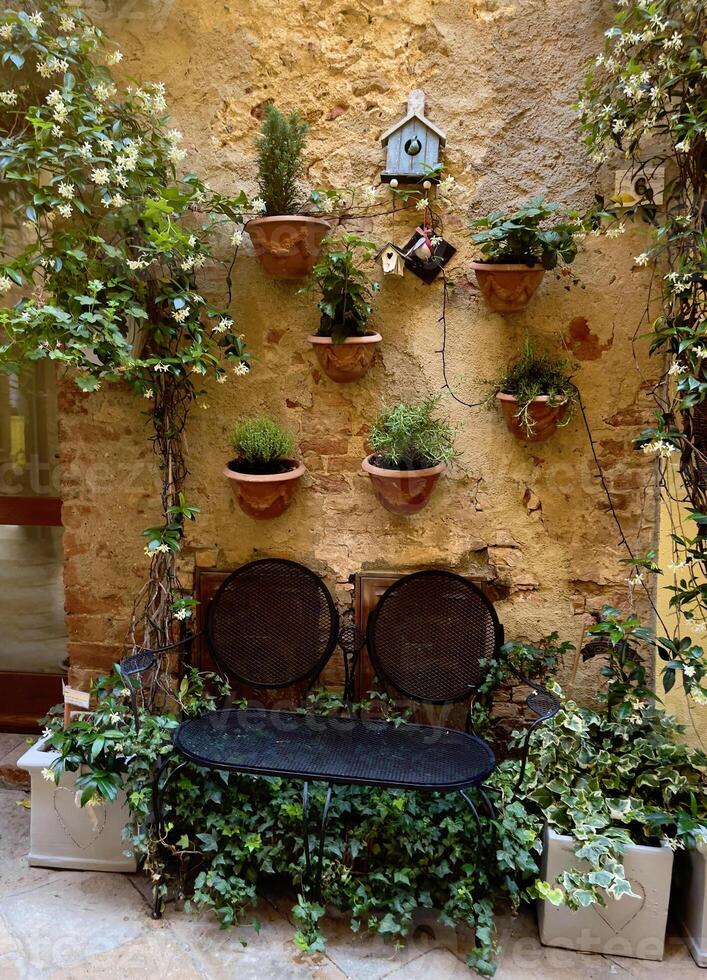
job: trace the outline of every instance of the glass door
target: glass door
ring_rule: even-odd
[[[59,490],[56,382],[53,364],[42,361],[23,369],[20,376],[0,376],[0,627],[0,730],[35,730],[37,720],[52,705],[61,700],[61,680],[66,668],[67,643],[64,616],[62,529]]]

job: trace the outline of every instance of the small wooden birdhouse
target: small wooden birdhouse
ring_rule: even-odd
[[[404,258],[397,246],[388,241],[383,248],[378,253],[376,257],[380,264],[385,275],[389,275],[404,276],[405,266]]]
[[[382,182],[419,183],[425,180],[434,179],[433,170],[439,163],[440,149],[445,145],[446,137],[444,133],[424,116],[425,96],[423,90],[413,90],[408,97],[408,110],[406,116],[383,133],[381,141],[387,152],[386,168],[381,175]]]

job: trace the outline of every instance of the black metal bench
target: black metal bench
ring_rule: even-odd
[[[338,644],[344,653],[345,697],[350,701],[357,658],[365,644],[378,677],[386,690],[418,702],[441,706],[468,701],[466,732],[438,725],[403,724],[397,727],[383,720],[249,708],[227,708],[182,721],[174,736],[175,757],[167,759],[153,781],[153,808],[159,837],[162,833],[162,801],[167,782],[187,763],[262,776],[279,776],[303,781],[304,848],[307,871],[311,874],[308,820],[308,784],[313,780],[329,784],[320,827],[316,886],[319,890],[327,816],[333,784],[353,784],[460,793],[482,831],[477,807],[466,790],[474,787],[492,818],[496,814],[483,783],[496,767],[492,748],[472,732],[471,700],[484,675],[484,663],[499,653],[504,633],[492,604],[474,584],[451,572],[432,570],[404,576],[384,593],[369,620],[366,638],[354,626],[341,627],[331,596],[320,578],[300,564],[280,559],[261,559],[239,569],[226,579],[209,604],[205,633],[209,650],[222,676],[253,688],[282,689],[315,682]],[[518,678],[532,689],[526,703],[538,718],[527,731],[519,780],[523,778],[531,730],[558,711],[558,699],[519,673]],[[142,651],[122,662],[121,670],[128,678],[149,668],[160,651]],[[161,915],[157,887],[153,917]]]

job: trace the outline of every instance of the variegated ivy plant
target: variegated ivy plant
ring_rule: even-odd
[[[207,265],[221,265],[229,304],[231,273],[249,203],[244,193],[224,198],[196,176],[177,174],[186,156],[178,130],[169,128],[163,84],[123,85],[110,72],[122,56],[78,6],[61,0],[30,5],[20,2],[0,14],[0,205],[3,215],[0,240],[0,370],[16,373],[22,363],[47,358],[55,362],[87,394],[112,381],[128,385],[145,400],[140,403],[149,413],[162,476],[162,523],[145,531],[151,566],[148,586],[136,603],[134,638],[154,646],[170,640],[174,621],[190,616],[192,601],[181,594],[173,565],[185,522],[197,513],[181,495],[187,471],[181,439],[190,405],[200,396],[200,382],[208,377],[222,383],[249,370],[244,342],[228,309],[214,304],[200,292],[199,277]]]

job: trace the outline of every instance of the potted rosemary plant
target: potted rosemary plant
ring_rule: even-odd
[[[376,497],[382,506],[393,513],[408,514],[417,512],[427,504],[439,477],[456,455],[454,446],[455,430],[446,419],[434,417],[442,396],[431,396],[414,403],[400,403],[384,410],[373,423],[368,440],[372,453],[362,461],[362,468],[370,477]]]
[[[237,456],[224,467],[223,473],[229,481],[234,495],[241,509],[250,516],[257,519],[266,519],[280,516],[288,507],[294,495],[299,478],[306,472],[304,465],[291,457],[294,446],[294,438],[289,432],[270,419],[264,418],[254,418],[241,421],[236,425],[231,436],[231,443]]]
[[[495,311],[504,313],[521,311],[525,309],[541,282],[546,271],[555,268],[560,260],[569,265],[577,254],[576,236],[582,227],[575,212],[561,210],[561,205],[554,203],[545,203],[542,198],[536,197],[531,199],[518,210],[511,213],[497,211],[470,223],[472,241],[480,246],[481,258],[471,263],[484,298]]]
[[[520,440],[530,442],[542,442],[551,437],[559,426],[568,425],[579,398],[578,392],[571,379],[572,364],[567,358],[554,358],[534,351],[530,337],[526,335],[522,355],[505,373],[495,380],[480,382],[490,389],[487,403],[499,405],[509,431]]]
[[[246,228],[251,238],[255,252],[267,273],[275,278],[282,279],[300,278],[309,275],[318,256],[322,239],[329,229],[329,225],[324,219],[301,213],[302,201],[299,181],[304,168],[303,154],[308,127],[297,111],[285,116],[271,103],[266,109],[257,146],[258,158],[258,182],[261,205],[266,213],[249,221]]]
[[[338,237],[327,239],[322,257],[313,270],[313,285],[304,288],[308,291],[315,287],[319,294],[320,327],[317,333],[308,338],[314,349],[321,367],[334,382],[347,383],[359,380],[369,370],[377,345],[382,339],[380,334],[367,328],[371,313],[373,293],[379,289],[379,283],[371,279],[363,267],[364,263],[372,260],[376,250],[373,243],[353,233],[346,233]]]

